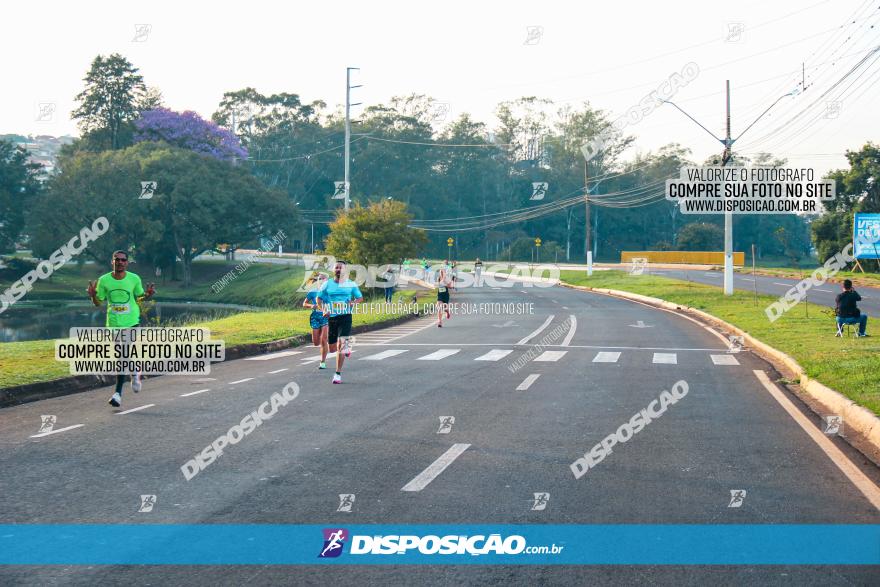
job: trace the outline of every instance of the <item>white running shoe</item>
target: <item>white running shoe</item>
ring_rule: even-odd
[[[142,378],[139,373],[135,373],[137,374],[132,375],[131,383],[132,391],[135,393],[139,393],[142,388]]]
[[[122,400],[121,395],[119,392],[115,392],[111,397],[108,402],[111,406],[116,407],[120,407],[121,405]]]
[[[341,384],[342,382],[341,375],[339,374],[334,374],[332,381],[333,384]]]

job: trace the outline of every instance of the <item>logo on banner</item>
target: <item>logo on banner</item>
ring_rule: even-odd
[[[545,196],[549,186],[548,182],[532,182],[532,194],[529,200],[542,200]]]
[[[345,541],[348,539],[349,533],[346,529],[337,528],[339,529],[323,529],[323,547],[318,558],[334,558],[338,557],[342,554]]]
[[[334,192],[331,199],[347,199],[349,192],[349,183],[344,181],[335,181],[334,184]]]

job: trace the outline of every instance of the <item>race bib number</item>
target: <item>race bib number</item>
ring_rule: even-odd
[[[447,290],[447,288],[443,286],[440,286],[438,291],[441,293],[445,293]]]
[[[130,314],[131,309],[129,303],[122,304],[110,304],[110,312],[115,315],[125,315]]]

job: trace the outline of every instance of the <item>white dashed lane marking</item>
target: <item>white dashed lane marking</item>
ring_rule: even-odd
[[[442,349],[429,354],[418,358],[417,360],[427,360],[434,361],[443,359],[447,357],[458,353],[462,349]]]
[[[653,364],[677,364],[677,355],[674,353],[653,353]]]
[[[724,355],[710,355],[712,362],[716,365],[738,365],[740,364],[737,360],[733,355],[726,354]]]
[[[270,374],[275,374],[286,371],[289,369],[287,368],[281,368],[283,369],[278,369],[273,371],[267,372]]]
[[[78,428],[83,426],[82,424],[74,425],[45,432],[30,436],[30,438],[39,438],[59,433]]]
[[[116,413],[116,415],[123,415],[135,412],[155,406],[155,404],[149,404],[145,405],[134,408],[120,412]]]
[[[597,363],[615,363],[619,360],[621,353],[619,352],[599,352],[595,357],[592,362]]]
[[[360,360],[370,360],[377,361],[405,353],[408,350],[398,349],[392,349],[390,350],[382,351],[382,352],[364,357]]]
[[[250,361],[261,361],[270,360],[278,358],[296,355],[302,353],[302,351],[283,351],[269,354],[246,358],[245,360]]]
[[[229,385],[233,385],[249,381],[253,380],[255,378],[246,378],[239,380],[230,382]]]
[[[538,378],[541,374],[532,374],[527,376],[525,380],[515,389],[518,391],[523,391],[528,389]]]
[[[201,389],[203,390],[198,390],[196,391],[183,394],[180,395],[180,397],[187,397],[199,394],[210,391],[210,389]]]
[[[449,465],[469,448],[471,444],[455,444],[423,471],[403,487],[400,491],[417,492],[423,489],[446,469]]]
[[[478,357],[473,360],[482,361],[497,361],[504,357],[513,352],[512,350],[494,349],[487,353]]]
[[[547,362],[555,362],[562,358],[568,351],[546,351],[534,359],[534,361]]]

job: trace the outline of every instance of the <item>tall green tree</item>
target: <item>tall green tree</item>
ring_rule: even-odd
[[[149,92],[138,70],[122,55],[115,53],[107,57],[99,55],[94,59],[84,80],[86,88],[74,98],[80,103],[79,107],[71,113],[71,118],[78,121],[78,126],[91,145],[96,148],[118,149],[128,143],[131,132],[130,124],[139,116],[140,109],[155,106],[157,102],[161,103],[161,97]]]
[[[38,164],[28,162],[28,155],[26,150],[7,141],[0,140],[0,253],[15,251],[15,244],[25,225],[27,211],[40,188],[39,182],[36,178],[40,168]]]
[[[296,211],[284,194],[267,188],[244,168],[187,150],[156,142],[144,142],[125,149],[98,153],[80,152],[65,160],[62,172],[52,180],[48,193],[39,199],[33,217],[35,252],[44,257],[60,244],[59,237],[65,241],[99,216],[106,216],[111,224],[108,233],[90,245],[82,255],[103,262],[114,249],[134,249],[137,255],[145,255],[152,259],[167,258],[170,248],[183,265],[184,286],[190,285],[192,261],[201,254],[216,249],[223,243],[256,243],[259,237],[274,234],[280,229],[291,235],[297,225]],[[152,199],[139,199],[142,180],[155,181],[157,185]]]
[[[365,207],[357,204],[347,212],[339,212],[337,218],[330,226],[331,231],[326,240],[326,252],[352,263],[367,265],[395,264],[408,257],[415,257],[420,249],[427,241],[424,231],[407,227],[412,218],[403,202],[384,200]]]

